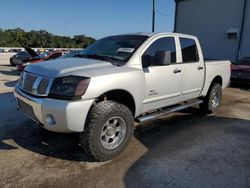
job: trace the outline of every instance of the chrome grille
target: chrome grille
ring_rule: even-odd
[[[25,72],[23,72],[20,77],[19,83],[22,90],[23,90],[34,95],[41,96],[47,96],[51,85],[53,80],[47,77],[42,76],[29,73]]]

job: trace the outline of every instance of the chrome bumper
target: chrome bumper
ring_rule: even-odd
[[[89,110],[94,102],[94,99],[90,100],[83,100],[73,101],[61,100],[46,98],[38,98],[25,93],[20,89],[18,85],[16,85],[14,90],[14,94],[16,98],[19,109],[27,116],[36,122],[43,124],[44,128],[45,128],[51,131],[58,132],[80,132],[84,130],[85,121]],[[52,125],[48,118],[50,116],[53,116],[54,122]]]

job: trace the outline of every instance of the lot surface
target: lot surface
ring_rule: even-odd
[[[85,155],[79,148],[77,134],[59,134],[46,132],[39,128],[30,120],[16,110],[15,100],[13,96],[13,88],[18,78],[18,74],[13,67],[8,66],[8,56],[0,54],[0,182],[0,187],[43,187],[47,186],[60,187],[183,187],[250,187],[250,90],[246,88],[230,88],[225,90],[222,106],[217,114],[208,116],[199,115],[195,108],[181,113],[177,113],[151,123],[136,128],[134,136],[128,148],[116,159],[103,163],[94,162]]]

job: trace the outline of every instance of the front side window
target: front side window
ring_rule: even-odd
[[[180,42],[182,53],[182,60],[183,58],[182,62],[184,63],[189,62],[198,62],[199,60],[198,52],[197,47],[195,40],[186,38],[180,38]]]
[[[154,66],[158,65],[158,62],[154,59],[156,59],[155,56],[160,52],[166,52],[170,53],[170,60],[168,60],[172,63],[176,63],[176,50],[175,41],[174,37],[163,37],[165,38],[161,38],[152,43],[144,53],[142,57],[142,62],[143,64],[149,62],[150,62],[150,64]]]

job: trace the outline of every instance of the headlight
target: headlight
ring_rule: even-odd
[[[87,77],[73,76],[66,76],[68,77],[63,77],[57,78],[54,80],[50,90],[49,97],[63,99],[80,99],[82,95],[84,95],[88,87],[90,80],[91,79]]]

